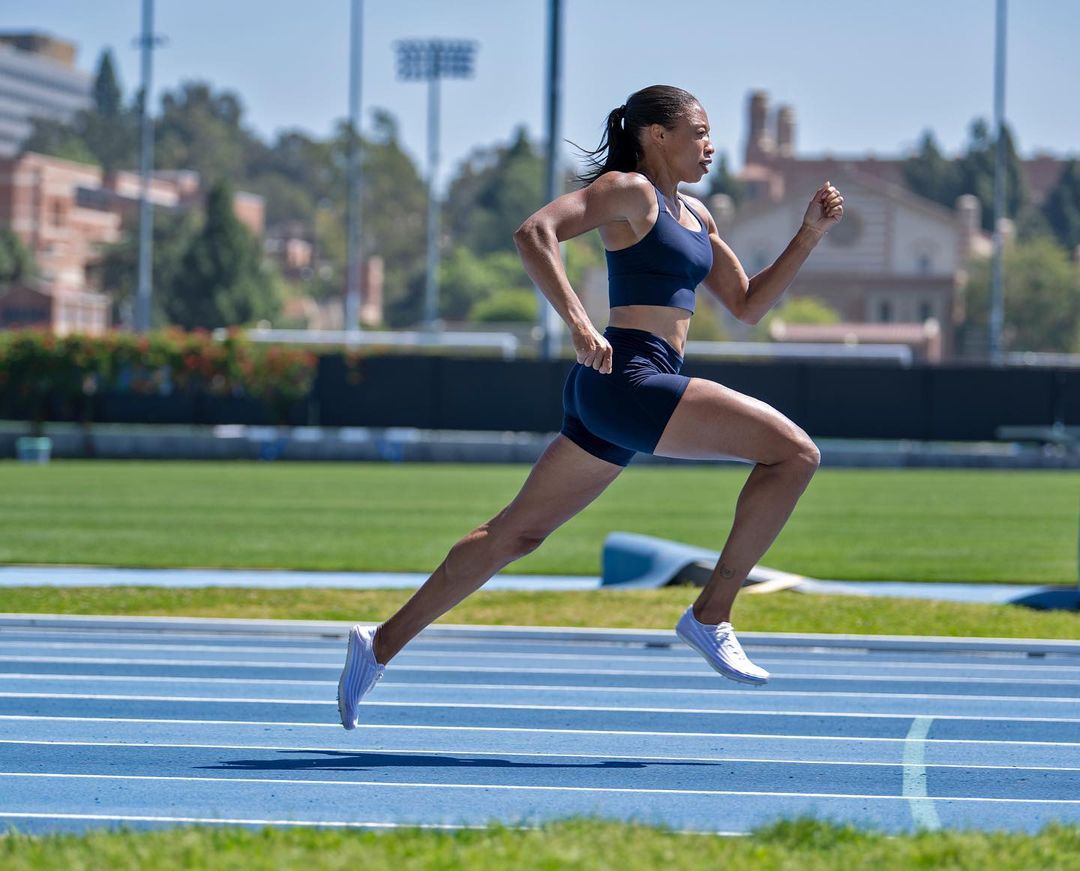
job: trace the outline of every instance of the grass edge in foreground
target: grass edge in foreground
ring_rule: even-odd
[[[271,868],[294,867],[347,868],[362,860],[364,868],[438,867],[500,870],[507,867],[702,868],[702,863],[735,862],[740,869],[789,867],[812,868],[947,867],[961,869],[1055,867],[1078,867],[1080,825],[1048,822],[1037,833],[946,829],[889,835],[879,830],[801,816],[756,827],[744,836],[686,835],[666,826],[607,820],[591,816],[574,816],[522,829],[497,822],[485,828],[446,830],[411,828],[379,831],[337,828],[287,827],[184,826],[151,830],[115,829],[76,834],[25,835],[18,831],[0,840],[0,859],[9,871],[65,866],[131,868],[156,867],[203,868],[211,855],[217,867]]]
[[[1076,640],[1080,637],[1080,612],[1035,610],[1025,607],[883,597],[834,596],[784,591],[757,595],[744,590],[736,601],[732,622],[741,631],[766,632],[1025,638]],[[411,589],[346,590],[319,588],[292,589],[112,587],[0,587],[0,612],[34,614],[201,617],[379,622],[387,618],[413,594]],[[672,630],[682,611],[700,593],[697,587],[684,586],[647,590],[536,591],[479,590],[435,621],[457,624]]]

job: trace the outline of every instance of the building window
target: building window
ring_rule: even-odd
[[[892,303],[887,300],[881,300],[878,304],[878,320],[885,323],[892,322],[893,318]]]
[[[919,304],[919,321],[924,322],[929,319],[935,317],[935,309],[932,301],[924,301]]]
[[[927,254],[920,254],[917,259],[917,267],[919,274],[924,275],[930,274],[932,269],[932,258]]]
[[[53,226],[61,226],[63,222],[64,213],[62,201],[58,199],[54,199],[51,204],[51,218]]]

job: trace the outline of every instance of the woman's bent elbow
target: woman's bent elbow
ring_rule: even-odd
[[[521,224],[513,233],[513,239],[516,245],[520,248],[525,243],[536,238],[538,234],[538,229],[535,222],[530,218]]]

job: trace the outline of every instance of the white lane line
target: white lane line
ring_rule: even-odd
[[[323,752],[346,756],[351,755],[459,755],[502,758],[506,757],[592,759],[657,762],[734,763],[748,763],[806,765],[902,767],[915,763],[891,761],[858,761],[815,759],[810,760],[775,757],[638,755],[603,753],[583,753],[529,752],[516,750],[494,751],[446,747],[400,749],[396,748],[370,749],[362,747],[274,745],[257,744],[173,743],[107,741],[0,739],[0,744],[42,746],[54,746],[174,749],[195,749],[294,752]],[[1078,767],[1014,765],[985,765],[950,763],[920,763],[929,768],[958,768],[966,770],[1055,771],[1080,771]],[[906,784],[907,770],[904,774]]]
[[[394,666],[393,673],[417,672],[422,673],[525,674],[644,677],[687,677],[713,679],[699,667],[683,670],[546,668],[542,667],[480,667],[431,665],[427,666],[402,664]],[[848,682],[852,681],[930,683],[1036,684],[1057,686],[1068,685],[1080,685],[1080,679],[984,677],[850,674],[811,675],[772,671],[772,677],[793,680]],[[311,683],[305,680],[238,678],[209,678],[178,676],[131,675],[65,674],[41,672],[0,672],[0,680],[7,678],[69,678],[101,680],[165,681],[172,680],[211,681],[246,683],[270,682],[289,683]],[[140,664],[151,663],[168,667],[180,665],[219,665],[224,663],[201,661],[142,660]],[[337,672],[341,663],[322,663],[300,664],[281,664],[285,668],[309,668]],[[76,664],[70,658],[56,657],[44,661]],[[277,667],[278,663],[264,664],[263,667]]]
[[[251,783],[280,785],[285,784],[294,785],[379,788],[525,791],[718,796],[737,796],[908,801],[905,795],[846,794],[770,791],[749,791],[628,787],[572,786],[509,784],[463,784],[455,783],[331,780],[288,778],[221,777],[166,775],[121,775],[38,772],[0,772],[0,777],[32,779],[85,779],[90,780],[172,782]],[[974,796],[939,796],[936,801],[952,801],[1017,804],[1080,805],[1080,799],[1051,799],[1005,798]]]
[[[76,642],[60,641],[50,642],[0,641],[0,649],[36,647],[48,649],[111,649],[115,651],[168,651],[183,652],[284,654],[314,656],[337,656],[343,644],[306,646],[235,644],[135,644],[114,640],[97,642]],[[1042,657],[1028,657],[1017,654],[977,654],[985,658],[996,656],[1025,659],[1028,664],[996,664],[992,662],[974,662],[960,666],[952,662],[909,660],[876,662],[875,658],[883,655],[875,652],[860,659],[821,659],[822,665],[863,666],[870,668],[966,668],[990,670],[1027,669],[1075,671],[1075,666],[1041,665]],[[622,654],[599,647],[587,653],[567,653],[543,652],[544,659],[577,661],[595,659],[641,662],[693,662],[701,659],[685,651],[684,645],[673,638],[673,648],[641,648],[641,654]],[[535,662],[538,652],[519,653],[515,652],[477,651],[469,650],[459,654],[470,659],[525,659]],[[805,652],[784,656],[776,652],[758,651],[758,657],[773,664],[806,662],[814,654]],[[413,643],[402,656],[447,659],[459,655],[456,651],[426,651],[421,643]],[[483,647],[492,642],[476,642]],[[747,644],[747,649],[755,649],[754,644]],[[652,649],[653,653],[645,653],[646,649]]]
[[[615,713],[652,713],[677,714],[824,717],[905,719],[923,714],[891,713],[769,710],[717,708],[688,708],[566,705],[494,703],[381,701],[364,701],[364,707],[404,708],[571,711]],[[22,693],[0,692],[0,698],[174,702],[207,704],[337,706],[334,700],[212,697],[194,696],[158,696],[119,694],[49,693]],[[936,719],[1022,722],[1080,723],[1080,718],[997,716],[988,715],[939,714]],[[1003,697],[1008,701],[1015,701],[1015,697]],[[443,683],[435,686],[447,688]]]
[[[671,731],[469,726],[400,724],[376,724],[358,723],[357,730],[380,730],[519,733],[524,734],[542,733],[547,734],[708,738],[759,738],[768,740],[871,742],[903,742],[907,738],[880,736],[800,735],[744,732],[732,733]],[[167,725],[281,727],[292,729],[340,729],[340,723],[322,723],[260,720],[255,721],[203,719],[102,717],[80,716],[76,717],[36,715],[0,715],[0,721],[100,723],[161,724]],[[945,744],[1053,747],[1080,747],[1078,742],[1017,741],[994,739],[927,739],[927,743]]]
[[[342,656],[328,657],[326,661],[297,662],[285,660],[175,659],[163,656],[155,658],[12,655],[0,657],[0,663],[39,663],[137,665],[293,669],[340,669]],[[533,673],[624,674],[635,675],[700,675],[700,657],[679,659],[675,664],[695,667],[687,668],[637,670],[619,669],[562,669],[499,667],[482,667],[435,665],[414,665],[404,662],[394,665],[395,670],[436,671],[497,671]],[[784,677],[818,680],[848,679],[855,680],[968,680],[968,675],[947,676],[899,675],[879,675],[874,669],[862,674],[838,675],[822,675],[793,672],[784,673]],[[1012,678],[985,679],[971,676],[972,681],[1010,682],[1080,683],[1076,680],[1047,678],[1028,678],[1025,674]],[[1023,666],[978,666],[996,671],[1022,669],[1030,673],[1035,669]],[[1075,675],[1076,667],[1060,666],[1037,666],[1039,672],[1056,669]],[[882,663],[879,668],[910,668],[906,664]],[[850,666],[863,664],[833,662],[828,667]],[[559,657],[545,653],[543,659],[551,660]],[[641,657],[640,659],[656,664],[656,659]],[[942,667],[961,669],[974,666],[949,666]],[[581,662],[587,657],[566,657]],[[486,654],[469,654],[475,659]],[[491,655],[503,661],[508,657]],[[761,658],[763,664],[776,665]]]
[[[114,640],[95,642],[45,641],[28,643],[24,641],[0,641],[0,650],[7,648],[24,649],[29,646],[37,648],[57,650],[93,650],[99,648],[141,651],[233,652],[256,653],[290,653],[312,655],[336,653],[338,647],[322,646],[293,647],[285,645],[242,645],[188,644],[179,645],[155,643],[134,643]],[[344,642],[340,646],[344,648]]]
[[[902,793],[909,801],[913,819],[917,827],[932,830],[940,830],[940,822],[932,800],[927,793],[925,755],[925,741],[932,719],[931,717],[915,717],[904,743]]]
[[[412,682],[401,682],[390,680],[382,685],[399,689],[418,689],[562,692],[573,693],[604,693],[743,696],[766,695],[770,697],[884,699],[1034,703],[1080,704],[1080,697],[1070,697],[1006,695],[1002,696],[963,694],[923,693],[883,693],[869,692],[769,690],[766,694],[757,689],[744,689],[733,687],[688,688],[653,686],[625,686],[548,684]],[[21,680],[42,682],[59,681],[76,681],[80,683],[105,682],[204,684],[246,684],[296,686],[336,686],[336,682],[311,680],[220,678],[169,676],[73,675],[29,673],[0,673],[0,686],[6,680]],[[140,694],[120,694],[124,698],[150,698]],[[20,696],[25,694],[0,692],[0,697]]]
[[[979,637],[872,635],[821,633],[749,633],[744,640],[758,652],[790,653],[793,646],[803,652],[829,654],[840,648],[852,649],[859,653],[889,651],[942,653],[957,651],[996,654],[1039,652],[1063,657],[1080,655],[1080,647],[1073,640]],[[348,624],[344,621],[319,624],[314,621],[257,620],[148,618],[100,616],[90,618],[43,614],[0,614],[0,630],[33,627],[39,631],[54,629],[83,634],[90,630],[104,630],[103,637],[117,637],[116,629],[143,631],[148,629],[167,638],[172,631],[190,632],[193,624],[207,635],[222,629],[231,637],[241,634],[249,637],[290,640],[305,638],[320,641],[342,639]],[[493,642],[508,647],[516,645],[529,650],[532,645],[553,642],[572,650],[602,645],[607,648],[648,647],[671,648],[678,645],[671,629],[615,629],[538,626],[469,626],[442,624],[431,627],[422,640],[426,645],[454,649],[469,646],[490,646]]]

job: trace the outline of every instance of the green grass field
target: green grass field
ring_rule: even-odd
[[[102,832],[34,838],[18,835],[0,839],[0,865],[7,871],[98,868],[121,869],[302,869],[388,871],[407,869],[469,869],[473,871],[505,871],[509,869],[686,869],[719,868],[815,871],[916,868],[1011,871],[1080,868],[1080,826],[1049,825],[1037,834],[938,831],[895,837],[807,819],[776,823],[745,837],[679,835],[664,829],[588,819],[570,819],[521,832],[497,825],[488,829],[451,832],[400,830],[380,833],[301,828],[289,829],[182,828],[155,832]]]
[[[44,467],[0,461],[0,563],[58,563],[127,566],[247,567],[340,570],[432,571],[453,543],[512,499],[527,476],[528,465],[496,465],[54,461]],[[1064,584],[1076,583],[1080,471],[854,470],[822,468],[762,564],[819,578],[845,579]],[[597,575],[603,538],[612,530],[641,532],[720,550],[731,526],[735,501],[750,467],[690,465],[629,468],[590,506],[554,533],[541,548],[511,566],[514,573]]]
[[[453,465],[56,462],[43,467],[0,462],[0,563],[59,563],[128,566],[204,566],[348,570],[431,571],[460,536],[498,511],[519,490],[528,466]],[[771,567],[827,578],[1044,583],[1075,583],[1079,473],[908,470],[907,471],[820,470],[763,563]],[[719,550],[730,527],[735,500],[749,467],[690,466],[630,468],[593,504],[554,533],[540,549],[507,568],[514,573],[597,574],[604,536],[615,529],[649,533]],[[898,599],[743,593],[734,615],[743,630],[1063,638],[1080,638],[1080,614],[1035,612],[1025,608]],[[210,616],[378,621],[386,618],[409,596],[406,591],[85,588],[13,588],[0,591],[0,612]],[[448,613],[441,622],[494,624],[670,628],[696,591],[673,587],[665,590],[527,593],[482,590]]]

